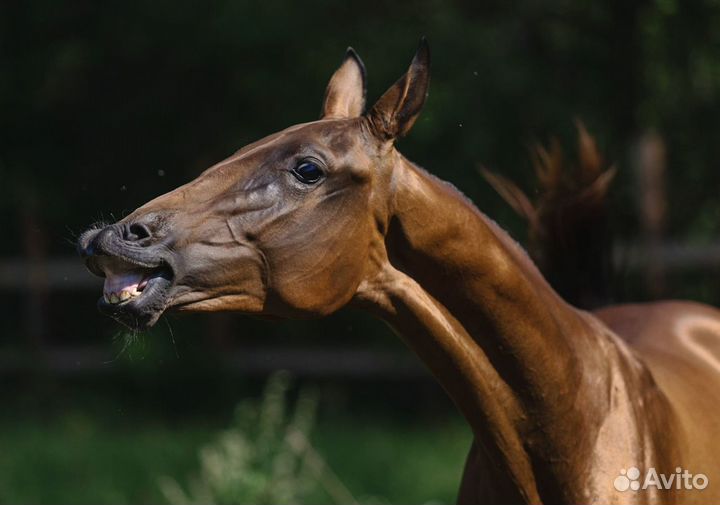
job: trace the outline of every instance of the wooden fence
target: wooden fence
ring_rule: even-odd
[[[305,349],[269,347],[265,348],[235,348],[222,357],[221,366],[251,374],[263,374],[276,369],[287,369],[302,375],[333,375],[353,377],[390,376],[401,378],[428,377],[417,360],[408,353],[399,353],[346,348],[330,349],[326,348],[309,350]],[[29,306],[24,318],[31,323],[21,330],[31,334],[42,317],[42,304],[33,303],[33,298],[42,299],[47,293],[69,291],[101,291],[102,281],[88,273],[77,257],[55,257],[42,262],[19,258],[0,258],[0,292],[25,293]],[[15,373],[39,369],[61,374],[94,373],[109,373],[117,369],[113,364],[113,351],[105,347],[54,347],[49,344],[43,346],[34,354],[0,347],[0,373]],[[653,270],[659,268],[666,274],[720,269],[720,243],[697,245],[664,243],[652,248],[638,244],[619,244],[614,251],[614,261],[625,271],[643,273],[651,262]]]

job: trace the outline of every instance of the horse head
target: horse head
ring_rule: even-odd
[[[320,120],[295,125],[248,145],[203,172],[198,178],[145,204],[120,221],[84,232],[77,244],[90,272],[105,278],[104,295],[97,303],[100,310],[128,326],[141,329],[153,325],[164,311],[171,308],[186,311],[232,311],[276,317],[311,317],[329,314],[349,302],[383,253],[383,234],[387,227],[394,165],[399,158],[393,140],[407,133],[417,118],[424,103],[429,82],[429,48],[423,39],[407,72],[365,113],[365,68],[357,54],[350,48],[327,86]]]

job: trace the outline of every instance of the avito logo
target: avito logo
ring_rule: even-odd
[[[683,470],[681,467],[677,467],[675,472],[668,475],[664,474],[659,474],[654,467],[649,468],[642,480],[641,473],[637,467],[631,467],[627,469],[621,469],[620,474],[614,481],[614,487],[619,491],[635,491],[653,488],[660,490],[677,489],[684,489],[689,490],[694,489],[703,490],[708,486],[709,480],[707,476],[701,473],[695,474],[690,473],[687,469]]]

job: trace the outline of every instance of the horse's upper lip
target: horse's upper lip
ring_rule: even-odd
[[[94,274],[100,277],[105,277],[109,265],[108,260],[112,258],[126,265],[125,271],[135,268],[140,269],[153,269],[161,267],[166,267],[174,273],[175,271],[173,255],[163,243],[145,246],[137,246],[119,239],[116,234],[98,233],[92,233],[81,236],[78,247],[80,255],[84,258],[87,268]]]
[[[121,264],[124,264],[124,270],[128,271],[134,269],[154,269],[162,267],[167,267],[172,271],[171,261],[163,257],[156,252],[149,256],[146,254],[139,255],[131,250],[123,250],[115,252],[103,251],[86,257],[85,260],[87,268],[94,274],[101,277],[106,277],[109,270],[112,270],[112,262],[118,266],[117,270],[123,269]]]

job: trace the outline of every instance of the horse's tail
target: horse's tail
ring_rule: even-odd
[[[557,139],[553,139],[548,148],[538,143],[530,148],[533,169],[536,177],[537,195],[533,202],[513,181],[484,168],[480,169],[482,175],[507,203],[521,216],[527,220],[531,254],[550,283],[566,300],[582,308],[594,308],[611,302],[612,258],[612,240],[608,220],[608,190],[616,173],[615,166],[607,167],[594,140],[582,123],[578,121],[577,164],[568,162]]]

